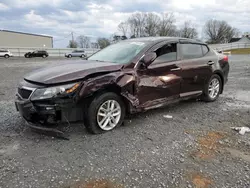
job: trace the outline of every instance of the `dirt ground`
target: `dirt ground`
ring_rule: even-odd
[[[82,124],[67,125],[63,128],[69,136],[70,140],[63,140],[35,133],[25,126],[25,122],[15,110],[14,99],[17,85],[24,74],[46,65],[60,63],[60,60],[52,59],[6,59],[0,59],[0,184],[0,188],[37,188],[46,188],[50,187],[63,188],[116,188],[129,187],[156,188],[160,187],[181,188],[191,187],[204,188],[214,187],[223,188],[250,188],[250,132],[242,136],[230,127],[250,126],[250,55],[231,55],[230,60],[230,69],[229,79],[224,92],[216,102],[208,103],[192,100],[170,105],[162,109],[153,110],[127,118],[124,126],[102,135],[89,135]],[[172,119],[163,118],[164,115],[172,115]]]

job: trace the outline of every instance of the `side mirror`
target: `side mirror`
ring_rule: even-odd
[[[142,59],[141,62],[142,60],[143,65],[147,67],[157,58],[157,54],[155,52],[151,52],[146,54],[145,55]]]

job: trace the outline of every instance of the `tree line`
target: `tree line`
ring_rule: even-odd
[[[190,21],[183,22],[185,23],[179,27],[176,26],[176,20],[173,13],[164,13],[160,14],[154,13],[134,13],[125,21],[120,23],[117,28],[121,35],[113,35],[109,38],[98,38],[95,43],[98,47],[103,48],[115,42],[129,38],[147,37],[154,36],[160,36],[181,37],[186,38],[199,39],[198,31],[195,24]],[[211,44],[222,43],[226,43],[230,41],[233,37],[237,37],[241,34],[238,29],[231,26],[226,21],[220,20],[216,20],[212,19],[207,21],[204,25],[202,30],[202,34],[206,40],[205,42]],[[79,36],[75,42],[75,44],[71,44],[75,41],[70,41],[71,43],[69,46],[85,48],[89,47],[90,43],[90,38],[83,36]]]

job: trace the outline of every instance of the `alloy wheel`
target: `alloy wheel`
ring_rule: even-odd
[[[120,120],[121,116],[121,107],[119,103],[115,100],[108,100],[101,104],[98,110],[97,115],[97,122],[99,127],[103,130],[107,131],[111,130],[116,127]]]
[[[210,83],[209,85],[209,89],[208,90],[210,98],[212,99],[216,98],[220,90],[220,83],[218,79],[217,78],[213,78]]]

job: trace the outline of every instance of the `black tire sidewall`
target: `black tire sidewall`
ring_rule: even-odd
[[[209,80],[208,84],[206,85],[205,92],[205,101],[212,102],[218,99],[219,96],[221,92],[222,88],[222,81],[219,75],[215,74],[214,75],[213,74]],[[211,82],[214,78],[218,79],[220,86],[219,92],[218,93],[216,97],[215,98],[211,98],[209,95],[209,91],[207,90],[209,90],[209,86]]]
[[[100,128],[97,122],[97,113],[101,104],[108,100],[113,100],[117,101],[120,105],[121,109],[121,115],[120,119],[118,123],[111,131],[116,128],[120,126],[123,123],[125,115],[125,107],[124,103],[121,98],[121,97],[116,94],[112,92],[107,92],[109,93],[104,93],[97,96],[93,99],[89,106],[88,111],[87,118],[86,127],[91,133],[98,134],[106,132],[110,132],[108,131],[106,131]]]
[[[4,55],[4,56],[6,59],[10,57],[9,55]]]

